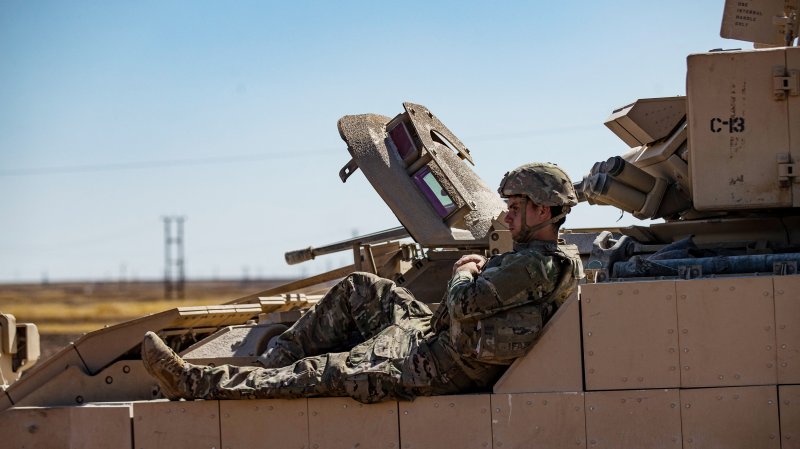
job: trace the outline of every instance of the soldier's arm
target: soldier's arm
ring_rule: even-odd
[[[551,257],[536,253],[517,253],[506,256],[501,266],[491,268],[479,273],[468,270],[456,271],[448,284],[447,303],[451,318],[455,320],[476,319],[491,315],[497,312],[528,301],[546,298],[555,287],[559,273],[559,266]]]

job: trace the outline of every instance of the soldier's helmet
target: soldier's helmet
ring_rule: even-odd
[[[572,207],[578,203],[577,196],[569,176],[557,165],[549,163],[529,163],[507,172],[501,182],[498,191],[503,198],[515,195],[524,195],[537,204],[547,206],[563,206]]]

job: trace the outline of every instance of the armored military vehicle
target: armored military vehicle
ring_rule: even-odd
[[[270,340],[319,299],[319,287],[356,269],[391,278],[434,306],[441,296],[453,262],[466,253],[496,254],[510,249],[510,238],[502,223],[503,201],[470,170],[471,152],[429,109],[409,102],[395,118],[373,114],[346,116],[339,120],[339,131],[352,158],[339,172],[343,182],[360,169],[403,226],[317,248],[311,247],[286,254],[287,263],[298,263],[331,251],[352,251],[354,264],[216,306],[178,308],[92,332],[33,369],[0,396],[2,445],[10,447],[228,448],[241,447],[332,448],[620,448],[800,448],[800,195],[800,68],[796,0],[737,0],[726,3],[721,35],[757,43],[757,50],[700,53],[688,57],[686,97],[642,99],[614,111],[605,124],[632,149],[596,164],[576,187],[585,202],[619,208],[641,218],[664,219],[656,224],[598,231],[567,230],[562,237],[580,249],[588,276],[577,293],[560,307],[529,354],[515,361],[492,389],[481,394],[423,397],[415,400],[364,405],[347,398],[233,401],[166,401],[143,368],[138,346],[145,331],[155,331],[190,362],[252,364]]]

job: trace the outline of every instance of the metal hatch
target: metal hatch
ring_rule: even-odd
[[[338,123],[340,135],[347,144],[352,158],[339,172],[343,183],[356,169],[361,168],[368,180],[414,239],[423,246],[436,247],[467,247],[486,243],[492,222],[505,208],[505,204],[495,190],[489,187],[466,165],[465,160],[473,163],[468,149],[445,125],[424,106],[406,102],[404,112],[392,119],[381,115],[372,114],[343,116]]]

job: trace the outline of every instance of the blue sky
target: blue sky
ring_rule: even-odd
[[[395,218],[359,172],[342,185],[337,172],[350,159],[335,127],[339,116],[374,112],[390,116],[401,112],[403,100],[427,105],[472,149],[478,175],[494,186],[505,171],[526,162],[542,160],[560,163],[576,181],[597,161],[628,150],[602,123],[614,108],[641,98],[681,95],[685,92],[685,56],[715,48],[749,48],[751,44],[718,38],[723,1],[601,2],[543,2],[254,2],[0,2],[0,264],[0,282],[100,279],[156,279],[163,273],[163,215],[185,215],[187,275],[198,278],[311,274],[348,263],[348,253],[297,266],[286,266],[283,252],[397,226]],[[569,227],[633,224],[637,220],[610,208],[580,205],[569,218]]]

